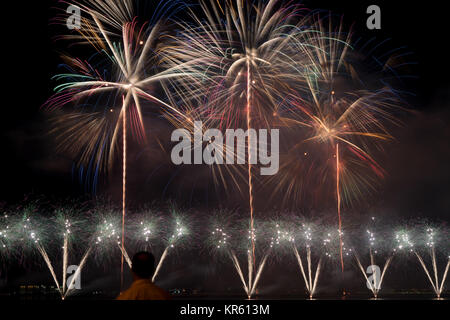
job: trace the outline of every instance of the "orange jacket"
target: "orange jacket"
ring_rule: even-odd
[[[130,288],[118,296],[116,300],[169,300],[170,298],[169,294],[162,289],[153,284],[149,279],[143,279],[134,281]]]

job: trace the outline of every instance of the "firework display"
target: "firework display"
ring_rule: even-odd
[[[438,273],[436,247],[438,242],[448,240],[448,235],[445,230],[431,226],[424,226],[423,224],[419,230],[419,236],[418,236],[422,243],[425,243],[425,246],[422,246],[413,250],[430,282],[438,299],[441,296],[448,273],[450,265],[450,257],[447,256],[447,263],[440,282]],[[431,276],[430,271],[425,262],[422,256],[421,252],[426,252],[427,250],[431,259],[432,272],[433,276]]]
[[[141,142],[145,141],[145,133],[140,98],[176,111],[173,107],[162,101],[149,90],[155,82],[160,82],[170,78],[182,76],[176,67],[159,72],[157,68],[160,48],[158,38],[162,33],[160,20],[153,23],[146,23],[139,27],[139,23],[134,16],[132,3],[127,0],[116,5],[112,3],[104,5],[97,1],[88,1],[80,7],[90,16],[83,22],[89,26],[89,32],[80,31],[82,39],[92,44],[107,60],[107,65],[111,70],[111,80],[106,80],[98,68],[72,57],[63,57],[68,63],[67,68],[73,72],[57,75],[55,79],[66,81],[55,89],[59,92],[46,103],[46,108],[59,108],[71,102],[77,104],[84,98],[83,105],[94,105],[94,112],[70,114],[68,119],[57,119],[56,127],[63,149],[67,142],[81,138],[78,146],[71,145],[70,149],[79,156],[82,163],[95,162],[96,171],[100,171],[106,160],[111,169],[120,130],[122,128],[122,165],[123,169],[122,190],[122,252],[124,248],[125,237],[124,232],[126,209],[127,157],[127,127],[130,123],[133,134]],[[123,30],[118,44],[111,36],[118,36],[113,31],[118,28]],[[102,112],[95,111],[99,104],[105,103]],[[67,120],[74,125],[67,130]],[[104,23],[111,26],[112,30],[107,30]],[[122,15],[126,11],[127,15]]]
[[[41,107],[48,123],[48,138],[54,141],[56,152],[72,162],[72,175],[80,180],[89,201],[63,205],[30,203],[16,207],[0,204],[0,280],[13,263],[25,270],[46,269],[62,301],[73,296],[76,282],[85,269],[114,270],[120,264],[120,291],[124,285],[124,265],[131,269],[135,252],[150,251],[156,258],[152,282],[169,281],[169,263],[186,268],[187,263],[176,258],[180,254],[204,257],[218,273],[229,267],[234,280],[226,289],[239,287],[249,300],[264,294],[268,270],[291,266],[295,272],[284,274],[311,300],[322,294],[338,282],[341,288],[353,273],[358,275],[358,284],[376,299],[394,286],[391,275],[406,261],[421,269],[436,298],[443,297],[450,268],[450,244],[447,223],[413,220],[380,219],[368,199],[378,191],[388,173],[383,161],[390,156],[386,149],[403,126],[403,116],[412,114],[405,97],[402,72],[409,56],[400,49],[386,49],[373,39],[365,43],[343,18],[285,0],[205,0],[185,1],[93,0],[66,0],[58,2],[58,16],[51,21],[56,27],[65,27],[70,15],[67,5],[79,8],[80,27],[56,34],[55,41],[64,47],[57,73],[53,76],[54,92]],[[138,186],[142,162],[151,162],[147,184],[165,182],[161,200]],[[164,197],[169,185],[177,183],[191,187],[190,203],[201,204],[195,209],[181,200]],[[177,165],[173,159],[175,134],[161,135],[170,131],[190,136],[178,150],[190,160]],[[270,156],[277,159],[276,174],[262,174]],[[213,189],[220,203],[211,210],[208,192]],[[107,205],[96,196],[100,187],[111,201]],[[206,193],[206,206],[193,190]],[[159,169],[169,172],[164,178],[154,177]],[[68,270],[71,263],[78,263],[73,275]],[[145,205],[132,202],[133,197],[145,200]],[[201,162],[206,155],[217,161]],[[188,174],[173,182],[180,172]],[[172,160],[167,156],[172,146]]]
[[[268,263],[276,265],[288,261],[297,266],[307,295],[311,300],[316,294],[317,289],[326,284],[328,274],[336,265],[340,264],[340,239],[337,227],[312,223],[303,217],[292,216],[287,220],[256,221],[256,227],[253,231],[241,229],[242,221],[234,218],[232,213],[223,211],[215,214],[209,225],[197,226],[193,223],[185,223],[184,217],[187,213],[169,206],[171,213],[165,217],[156,215],[157,209],[145,209],[143,214],[138,214],[133,222],[126,230],[130,236],[128,250],[137,251],[150,248],[157,251],[162,250],[153,278],[153,282],[164,276],[162,265],[170,257],[169,253],[178,247],[187,250],[198,247],[208,248],[205,254],[216,259],[218,265],[221,260],[230,262],[237,274],[246,295],[250,300],[258,291],[258,286]],[[131,269],[131,262],[127,250],[122,251],[120,218],[113,209],[102,207],[97,208],[98,214],[93,220],[81,213],[74,216],[74,212],[67,209],[58,209],[55,218],[42,218],[38,221],[28,216],[37,209],[27,206],[22,212],[8,214],[8,229],[15,230],[15,237],[9,237],[8,244],[9,250],[4,253],[10,260],[20,260],[22,264],[27,264],[26,260],[33,260],[36,252],[43,259],[62,299],[66,299],[73,291],[74,282],[83,269],[99,265],[107,265],[123,256]],[[438,298],[444,291],[449,269],[448,257],[443,256],[449,250],[448,245],[441,241],[448,231],[444,226],[427,227],[421,222],[412,224],[408,231],[384,225],[378,227],[384,238],[377,239],[372,220],[366,232],[356,229],[346,232],[344,254],[348,258],[354,257],[356,262],[352,267],[355,272],[361,271],[368,286],[375,298],[379,296],[387,271],[392,264],[394,257],[411,260],[417,259]],[[382,256],[386,257],[380,276],[369,281],[365,268],[371,269]],[[68,262],[73,260],[81,257],[78,267],[70,283],[67,283],[67,270]],[[251,236],[263,258],[258,266],[252,266]],[[62,255],[62,283],[58,281],[59,274],[54,263]],[[368,250],[370,259],[366,265],[359,255],[364,250]],[[86,239],[78,249],[73,248],[73,242],[81,236]],[[425,252],[429,252],[432,269],[430,271],[423,257]],[[249,265],[247,274],[240,261],[243,256]],[[207,236],[192,237],[190,233],[194,230]],[[59,241],[64,246],[50,245]],[[25,256],[19,259],[19,251]],[[437,276],[442,268],[442,277]],[[165,240],[158,241],[158,236]]]
[[[383,279],[394,257],[395,248],[387,249],[387,253],[383,252],[385,246],[386,238],[384,237],[380,239],[378,234],[372,228],[376,228],[375,227],[375,217],[371,217],[372,227],[367,230],[367,245],[369,248],[370,266],[372,273],[376,272],[375,268],[376,264],[375,261],[375,257],[379,257],[383,255],[387,255],[386,256],[383,268],[380,277],[374,277],[373,283],[368,279],[366,271],[364,268],[360,258],[358,254],[355,249],[354,254],[357,264],[361,271],[371,290],[375,298],[377,298],[382,286]]]

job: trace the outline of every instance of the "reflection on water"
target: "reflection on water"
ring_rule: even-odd
[[[191,290],[181,290],[177,291],[171,290],[172,299],[177,301],[190,300],[234,300],[238,301],[265,300],[305,301],[310,301],[313,303],[316,301],[354,301],[362,300],[367,301],[398,301],[417,300],[439,301],[450,300],[450,292],[445,292],[444,297],[438,298],[430,292],[387,292],[375,298],[368,293],[360,292],[352,293],[348,292],[344,295],[336,293],[335,295],[327,294],[318,295],[310,299],[306,294],[294,293],[282,295],[272,294],[261,294],[248,299],[246,295],[241,294],[237,292],[233,293],[202,292]],[[0,301],[11,300],[59,300],[60,298],[56,288],[43,286],[22,286],[16,289],[6,292],[0,292]],[[100,290],[91,292],[79,292],[70,297],[70,300],[113,300],[119,293],[107,290]]]

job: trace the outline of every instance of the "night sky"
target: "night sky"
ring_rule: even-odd
[[[417,4],[411,1],[382,1],[378,0],[338,1],[309,0],[301,2],[308,8],[319,9],[343,16],[346,27],[353,25],[355,34],[366,42],[375,37],[378,43],[385,41],[385,50],[401,47],[406,53],[411,51],[409,73],[412,77],[406,79],[400,88],[413,94],[405,96],[405,104],[412,112],[402,116],[403,126],[392,130],[396,140],[388,145],[380,161],[387,172],[387,176],[370,198],[364,199],[352,209],[347,208],[344,215],[355,215],[364,218],[374,215],[403,220],[421,217],[449,223],[450,205],[450,78],[448,42],[449,11],[442,7],[442,1],[431,0]],[[70,198],[92,199],[92,192],[72,174],[73,160],[56,152],[55,145],[49,135],[48,115],[39,108],[50,98],[55,83],[50,78],[58,72],[59,53],[72,51],[62,43],[55,43],[53,38],[59,29],[49,25],[49,20],[54,17],[56,0],[12,1],[1,17],[7,31],[2,33],[2,65],[3,93],[0,131],[1,159],[0,208],[22,203],[24,198],[30,195],[60,202]],[[166,160],[164,156],[148,157],[158,147],[154,141],[143,151],[131,146],[132,168],[129,172],[129,195],[130,207],[161,200],[176,199],[199,210],[216,208],[219,204],[246,210],[247,202],[238,193],[225,195],[221,189],[217,190],[208,182],[194,184],[203,177],[201,171],[183,170],[168,188],[168,182],[177,170],[176,166],[166,165],[154,172]],[[178,264],[172,263],[167,268],[169,275],[162,280],[161,286],[169,287],[174,283],[180,286],[193,287],[200,282],[206,291],[214,287],[225,288],[230,283],[237,282],[230,263],[219,266],[225,275],[210,281],[213,261],[193,260],[191,250],[179,259]],[[270,275],[261,282],[264,292],[274,292],[281,288],[284,294],[297,285],[292,282],[292,274],[298,271],[293,263],[278,270],[277,264],[270,264],[265,272]],[[108,179],[100,182],[97,195],[109,197],[116,202],[121,202],[121,173],[120,162]],[[382,8],[382,30],[371,31],[366,28],[366,8],[374,3]],[[90,275],[89,289],[111,284],[116,287],[118,271],[114,274],[105,273],[100,268]],[[396,275],[386,280],[392,288],[397,283],[406,283],[421,271],[416,261],[408,271],[397,269]],[[162,120],[146,119],[146,124],[152,128],[152,134],[170,138],[171,128]],[[41,271],[34,279],[24,272],[19,274],[18,282],[38,279],[50,281],[43,267]],[[262,195],[258,203],[260,210],[269,204]],[[419,286],[427,286],[425,277],[420,273]],[[354,274],[349,271],[345,276],[347,281],[354,281]],[[329,281],[330,288],[340,281],[337,276]],[[327,285],[322,285],[319,293],[327,291]],[[301,212],[313,216],[316,211]],[[335,210],[330,216],[335,220]]]
[[[420,6],[407,1],[304,1],[305,7],[328,10],[336,14],[343,14],[346,25],[354,24],[355,33],[367,40],[376,37],[376,42],[389,39],[387,48],[401,47],[412,52],[411,61],[418,63],[409,69],[414,77],[405,81],[403,89],[416,94],[407,98],[410,108],[418,113],[403,117],[404,127],[395,130],[396,141],[387,147],[385,157],[382,162],[388,173],[379,190],[370,200],[371,210],[385,210],[406,217],[424,216],[446,220],[450,211],[450,151],[449,146],[450,130],[448,124],[450,117],[450,87],[447,43],[448,12],[441,8],[441,1],[428,1]],[[70,51],[60,43],[55,44],[52,39],[57,30],[47,23],[54,13],[50,8],[55,2],[33,1],[28,3],[15,2],[9,10],[15,14],[4,14],[3,21],[9,30],[3,34],[3,78],[4,84],[0,132],[2,147],[1,167],[2,173],[0,200],[5,204],[20,202],[27,193],[57,198],[76,197],[84,195],[86,190],[71,174],[72,160],[56,154],[54,147],[47,135],[47,115],[39,109],[51,94],[55,83],[50,80],[60,62],[58,52]],[[137,204],[163,197],[164,191],[168,197],[176,197],[179,191],[164,190],[174,168],[166,168],[158,173],[150,183],[145,183],[140,177],[145,162],[148,166],[157,165],[158,159],[154,159],[153,163],[138,161],[135,170],[130,173],[130,193]],[[378,4],[382,10],[382,31],[371,31],[366,28],[366,8],[371,4]],[[204,196],[205,189],[211,191],[209,186],[199,186],[193,196],[200,205],[213,206],[215,201],[224,201],[211,194]],[[104,183],[98,191],[120,199],[120,189]],[[158,121],[152,125],[162,131],[168,130]],[[112,181],[120,181],[120,171],[112,174]],[[149,169],[141,175],[148,177]]]

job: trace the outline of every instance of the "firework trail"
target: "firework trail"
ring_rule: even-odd
[[[342,232],[341,234],[342,229],[341,208],[341,204],[340,183],[340,161],[339,144],[336,144],[336,192],[337,206],[338,220],[339,236],[340,246],[341,268],[342,272],[344,272],[343,251]]]
[[[62,292],[65,292],[66,290],[67,268],[68,266],[68,258],[69,242],[69,238],[71,231],[70,229],[71,225],[70,221],[67,218],[64,222],[65,231],[63,235],[63,268],[62,272],[63,276],[62,286]]]
[[[237,272],[239,276],[242,283],[244,289],[247,295],[249,295],[249,290],[246,282],[241,268],[239,262],[238,258],[236,256],[235,252],[232,250],[230,250],[230,257]]]
[[[117,116],[108,115],[108,111],[91,114],[75,114],[68,117],[84,120],[85,127],[76,122],[73,127],[67,128],[65,119],[56,119],[56,132],[63,132],[59,136],[61,149],[68,149],[81,157],[81,162],[91,163],[94,158],[99,171],[107,160],[109,169],[111,169],[120,128],[123,132],[122,143],[123,153],[122,160],[123,174],[122,189],[122,247],[125,241],[127,150],[127,121],[130,121],[134,135],[141,143],[146,139],[140,98],[160,105],[163,109],[177,110],[154,95],[151,89],[153,85],[172,78],[181,76],[176,67],[159,72],[157,67],[159,63],[159,52],[164,50],[159,44],[163,26],[166,20],[162,18],[154,23],[146,23],[139,27],[134,11],[133,1],[125,0],[117,2],[110,1],[102,2],[90,0],[75,2],[89,16],[83,18],[83,28],[79,30],[80,35],[66,37],[66,39],[88,42],[112,63],[114,76],[111,81],[105,80],[101,72],[93,66],[79,59],[64,57],[69,63],[69,67],[73,72],[56,76],[55,79],[67,81],[56,88],[58,93],[47,101],[45,108],[52,110],[70,103],[80,103],[82,99],[92,100],[96,96],[103,99],[107,98],[110,113],[114,113],[118,98],[122,100],[121,106]],[[155,15],[160,17],[179,2],[175,1],[168,5],[160,5]],[[84,137],[81,144],[73,144],[79,135]],[[121,266],[122,272],[121,281],[123,285],[123,257]],[[130,120],[126,119],[129,112]]]
[[[123,163],[123,171],[122,175],[123,179],[122,184],[122,241],[121,250],[124,254],[125,250],[125,226],[126,204],[126,192],[127,170],[127,136],[126,105],[124,100],[123,125],[123,157],[122,155]],[[121,260],[121,288],[123,288],[123,279],[124,263],[124,259],[125,255],[122,253]]]
[[[247,293],[249,300],[256,292],[257,286],[259,282],[262,273],[266,264],[267,260],[271,253],[272,247],[268,248],[263,255],[259,265],[256,264],[255,256],[254,249],[255,251],[256,235],[256,231],[253,227],[253,229],[249,230],[249,237],[252,241],[250,242],[251,246],[247,251],[248,263],[248,285],[247,289],[248,289]],[[255,276],[252,275],[255,273]]]
[[[359,89],[355,85],[359,78],[348,54],[351,47],[351,34],[343,34],[341,25],[336,31],[332,29],[330,21],[330,31],[324,28],[323,21],[319,20],[316,24],[317,34],[313,34],[308,42],[313,44],[309,53],[312,63],[307,68],[305,79],[308,88],[307,92],[293,91],[287,95],[279,107],[278,114],[279,125],[293,130],[297,128],[301,138],[296,137],[297,142],[287,148],[286,161],[281,165],[279,176],[271,177],[271,182],[276,183],[275,190],[284,193],[285,200],[289,195],[298,196],[311,187],[309,180],[313,183],[321,182],[321,186],[334,186],[339,229],[342,233],[342,208],[344,199],[348,202],[363,195],[366,191],[373,189],[377,179],[384,177],[384,171],[374,158],[375,151],[381,150],[381,143],[393,139],[386,128],[389,124],[398,125],[399,121],[393,115],[402,109],[399,105],[399,100],[395,91],[388,87],[373,89]],[[344,258],[342,235],[340,235],[341,267],[344,271]],[[348,89],[341,89],[343,79],[351,79]],[[299,158],[292,155],[302,155],[300,164]]]
[[[288,240],[291,244],[302,275],[306,286],[306,288],[309,294],[309,298],[312,299],[315,293],[322,266],[322,254],[320,254],[319,259],[317,263],[315,273],[313,277],[313,273],[312,248],[314,239],[313,238],[313,233],[317,233],[314,231],[316,227],[310,224],[305,224],[303,223],[300,229],[299,239],[301,243],[305,248],[306,252],[307,272],[305,272],[305,268],[300,254],[296,244],[294,236],[288,236]]]
[[[435,237],[436,235],[436,229],[431,227],[426,227],[426,234],[424,240],[422,236],[417,236],[419,242],[423,242],[425,249],[429,253],[431,260],[431,273],[430,271],[419,250],[420,249],[415,248],[408,231],[401,231],[396,233],[396,240],[398,244],[397,251],[407,249],[409,253],[414,253],[426,275],[438,299],[441,296],[450,266],[450,258],[448,260],[440,283],[439,280],[437,265],[436,248],[435,249],[436,241]],[[423,225],[418,227],[422,229]],[[444,230],[438,230],[442,232]]]
[[[356,249],[352,248],[357,265],[370,289],[375,299],[378,298],[386,272],[391,264],[396,252],[399,247],[395,248],[391,248],[391,244],[388,240],[390,237],[384,233],[386,228],[376,226],[376,217],[372,217],[370,225],[364,233],[368,236],[363,240],[360,241],[364,243],[368,243],[369,248],[370,266],[372,266],[371,273],[374,275],[373,282],[369,280],[366,272],[369,272],[369,267],[365,270]],[[376,276],[375,265],[376,267],[375,257],[381,255],[386,250],[387,252],[384,264],[380,277]],[[399,244],[404,241],[398,242],[399,238],[396,239]]]
[[[34,206],[25,208],[23,216],[18,219],[17,223],[14,228],[14,232],[19,236],[24,246],[34,246],[37,250],[44,261],[61,296],[63,296],[63,293],[55,272],[54,268],[49,257],[40,237],[41,232],[44,233],[45,229],[41,227],[41,223],[31,220],[30,214],[35,210]]]
[[[250,289],[252,288],[253,274],[254,266],[256,262],[254,258],[254,253],[255,245],[254,247],[255,239],[255,231],[252,227],[249,231],[249,237],[251,245],[251,250],[247,250],[248,264],[248,288]],[[253,223],[254,222],[249,223],[252,225]],[[248,293],[248,294],[250,298],[250,293]]]
[[[156,215],[151,210],[145,214],[137,216],[130,220],[130,224],[127,233],[132,237],[129,241],[130,245],[137,250],[141,250],[140,247],[147,251],[155,240],[165,238],[163,231],[170,235],[164,240],[165,246],[163,252],[156,266],[152,281],[155,281],[160,273],[161,269],[171,250],[182,245],[184,241],[189,233],[189,224],[183,221],[184,220],[179,214],[177,208],[173,207],[171,209],[174,221],[172,230],[159,227],[171,225],[170,221]],[[130,269],[132,269],[132,261],[126,247],[122,245],[120,238],[121,222],[114,216],[114,212],[103,214],[104,219],[98,224],[94,233],[96,253],[104,257],[110,257],[117,254],[117,248]],[[157,232],[158,228],[162,231]]]
[[[323,225],[323,221],[312,223],[303,217],[291,216],[288,220],[284,220],[272,222],[272,226],[265,229],[273,229],[277,232],[271,239],[270,247],[274,249],[274,253],[280,255],[281,261],[285,261],[285,256],[293,253],[302,279],[304,283],[309,299],[313,299],[316,293],[319,281],[327,259],[331,259],[340,260],[340,250],[339,231],[334,230],[337,228],[330,229]],[[352,251],[344,248],[345,256],[349,256]],[[282,215],[286,216],[286,212]]]
[[[302,71],[302,62],[308,58],[303,40],[307,31],[303,30],[305,19],[302,14],[302,8],[294,5],[282,6],[279,1],[271,0],[266,3],[262,1],[255,3],[240,0],[226,1],[223,6],[220,1],[200,1],[203,18],[191,11],[191,16],[195,26],[187,23],[178,23],[182,31],[173,39],[173,45],[165,52],[168,65],[182,65],[184,71],[204,75],[200,78],[178,81],[174,85],[176,94],[185,106],[197,105],[195,112],[208,126],[222,129],[235,128],[270,128],[274,121],[277,105],[276,101],[285,95],[288,85],[297,88],[301,87],[298,74]],[[247,180],[250,217],[250,231],[254,225],[255,195],[255,178],[252,172],[257,157],[255,143],[249,134],[247,141]],[[251,237],[252,260],[256,260],[254,242]],[[192,114],[192,108],[188,108],[185,113]]]
[[[67,297],[71,292],[71,291],[74,287],[74,283],[76,279],[80,276],[81,272],[83,269],[86,263],[87,259],[90,255],[92,251],[92,247],[89,247],[81,260],[80,264],[75,273],[71,281],[68,286],[68,288],[64,294],[63,299],[63,300],[67,298]]]
[[[232,262],[241,282],[245,292],[248,296],[250,292],[249,287],[249,283],[247,283],[238,258],[235,252],[230,245],[231,235],[225,231],[225,227],[220,222],[213,222],[216,226],[210,234],[209,244],[212,248],[215,253],[221,253],[225,252],[225,255],[229,257]],[[226,227],[230,227],[225,222]]]
[[[297,247],[294,246],[293,248],[295,256],[299,265],[307,290],[309,294],[309,298],[312,299],[315,293],[319,276],[321,270],[322,262],[322,258],[319,258],[316,269],[314,279],[314,283],[312,277],[311,248],[307,248],[307,258],[308,274],[308,278],[307,278],[301,257],[298,251]]]
[[[231,260],[247,296],[250,300],[256,293],[263,273],[270,258],[282,252],[284,261],[285,253],[294,254],[303,281],[311,299],[316,295],[319,281],[322,277],[326,257],[340,260],[339,232],[335,225],[332,232],[327,232],[327,228],[317,223],[307,223],[303,218],[292,221],[258,221],[258,229],[252,231],[239,228],[232,229],[234,225],[243,226],[230,218],[230,213],[224,215],[225,223],[216,223],[209,234],[208,245],[216,252]],[[74,244],[79,244],[74,237],[86,228],[73,209],[56,210],[56,218],[40,219],[42,212],[32,207],[27,207],[18,214],[7,218],[2,221],[0,240],[11,250],[17,249],[28,254],[37,253],[43,260],[62,298],[67,299],[75,288],[74,284],[80,273],[86,266],[88,258],[96,254],[108,257],[116,256],[122,246],[120,241],[121,231],[120,219],[114,211],[105,212],[101,209],[95,209],[95,221],[100,217],[101,223],[95,224],[88,217],[85,222],[96,228],[86,232],[91,235],[86,237],[87,249],[83,252],[79,266],[71,280],[67,284],[67,267]],[[428,222],[425,225],[414,226],[413,232],[406,228],[395,233],[395,247],[392,252],[390,237],[386,236],[391,230],[384,227],[380,230],[373,226],[364,229],[364,233],[351,233],[351,237],[357,241],[369,244],[370,265],[375,265],[386,248],[385,260],[380,279],[374,276],[371,282],[367,276],[363,261],[354,248],[348,249],[343,245],[344,257],[354,257],[360,271],[368,283],[375,298],[379,296],[386,274],[392,264],[393,258],[403,252],[409,253],[413,259],[417,258],[434,292],[438,298],[442,296],[450,267],[447,254],[442,261],[439,256],[439,252],[448,252],[446,227],[433,227]],[[160,259],[154,278],[158,276],[172,249],[180,246],[188,231],[193,229],[182,221],[179,217],[175,217],[173,225],[164,220],[163,224],[170,229],[166,230],[158,225],[159,217],[153,213],[148,216],[137,216],[127,231],[135,237],[136,244],[147,247],[168,230],[165,249]],[[250,266],[253,261],[248,237],[257,236],[267,242],[265,249],[259,241],[257,247],[263,252],[260,265]],[[64,245],[62,249],[62,277],[57,273],[51,253],[61,253],[61,240]],[[234,247],[238,247],[249,264],[249,279],[247,279]],[[439,263],[445,261],[442,277],[439,277]],[[124,258],[131,267],[131,262],[126,251],[122,251]],[[426,261],[425,253],[430,255],[431,260]],[[55,243],[55,250],[51,250],[50,243]],[[365,239],[359,239],[362,234]],[[133,238],[128,242],[133,244]]]
[[[170,250],[174,248],[175,248],[176,244],[177,246],[181,240],[188,234],[188,230],[180,218],[176,218],[175,221],[175,229],[173,234],[172,234],[168,240],[168,244],[163,253],[155,270],[152,280],[154,282],[158,276],[160,272],[160,270],[168,255]]]
[[[122,245],[119,241],[118,246],[121,252],[122,256],[125,260],[130,269],[132,268],[132,262],[129,256],[127,251],[123,245]],[[121,272],[123,272],[123,269],[121,269]]]
[[[37,250],[38,250],[45,262],[49,270],[56,285],[59,292],[60,292],[61,296],[65,295],[64,294],[61,288],[55,273],[53,266],[47,253],[45,249],[39,242],[39,238],[34,238],[34,237],[31,239],[35,240]]]
[[[379,291],[381,290],[382,283],[386,272],[393,258],[393,256],[388,257],[384,265],[379,282],[378,284],[377,279],[377,277],[374,277],[374,281],[373,285],[372,283],[368,278],[365,270],[357,253],[355,252],[354,254],[359,268],[363,275],[364,275],[366,282],[370,285],[370,289],[372,292],[374,296],[374,298],[378,298]],[[372,250],[370,250],[371,265],[375,266],[375,261]],[[375,274],[375,270],[374,267],[372,269],[372,273]]]
[[[74,283],[79,276],[83,268],[84,268],[85,262],[90,253],[91,249],[92,248],[88,248],[86,252],[82,258],[76,271],[69,285],[67,285],[67,271],[69,255],[69,250],[72,242],[76,241],[73,234],[73,227],[76,227],[78,232],[80,231],[80,221],[74,219],[80,219],[73,217],[78,213],[71,210],[64,209],[56,211],[56,219],[55,224],[58,229],[63,229],[63,255],[62,278],[62,288],[60,289],[61,297],[64,301],[71,293],[74,288]],[[52,264],[48,256],[46,261],[51,269],[53,270]],[[45,249],[41,246],[40,250],[46,255]],[[54,277],[56,277],[53,272]]]
[[[262,261],[260,263],[259,267],[258,267],[254,282],[251,290],[249,294],[249,299],[251,298],[256,291],[257,286],[259,282],[262,272],[263,271],[270,253],[271,252],[267,252],[263,257]]]
[[[239,238],[234,236],[234,240],[231,235],[225,231],[224,225],[229,225],[229,219],[227,223],[213,222],[216,226],[210,234],[209,243],[214,252],[222,253],[231,260],[242,284],[242,286],[249,300],[255,294],[262,274],[273,247],[268,248],[264,254],[259,265],[255,266],[252,256],[252,251],[251,247],[246,246],[246,254],[248,270],[248,279],[246,279],[238,257],[233,247],[232,241]],[[248,230],[248,238],[253,237],[256,242],[256,230]],[[239,245],[241,243],[235,243],[235,245]]]
[[[307,247],[307,256],[308,278],[306,275],[302,260],[297,248],[294,245],[293,249],[303,277],[306,285],[307,290],[309,294],[310,299],[312,299],[316,290],[317,282],[320,272],[321,268],[322,260],[320,257],[318,264],[317,262],[317,266],[314,278],[314,282],[313,283],[312,273],[311,250],[311,248]]]
[[[15,230],[16,236],[21,237],[22,241],[21,242],[35,247],[44,261],[61,296],[61,299],[65,299],[73,288],[73,283],[77,277],[76,275],[72,280],[72,284],[66,287],[67,279],[67,269],[70,243],[73,238],[71,218],[72,212],[65,210],[57,210],[55,221],[37,221],[30,216],[30,211],[34,210],[31,208],[27,208],[23,217],[16,222],[16,225],[13,229]],[[62,228],[64,230],[62,235],[63,243],[63,248],[62,279],[62,283],[59,282],[56,274],[54,265],[43,242],[40,235],[48,232],[53,224],[56,228],[56,232],[51,232],[54,234],[58,234]],[[84,265],[84,257],[77,271],[78,275]]]
[[[437,298],[440,298],[444,288],[444,284],[446,280],[450,266],[450,258],[447,259],[447,262],[441,281],[439,281],[436,252],[436,238],[436,230],[429,226],[426,230],[426,238],[425,240],[427,249],[431,258],[431,272],[429,269],[422,256],[419,251],[415,248],[414,253],[423,269],[429,281],[432,286]]]
[[[252,144],[251,137],[249,134],[248,143],[248,175],[249,197],[250,219],[250,230],[254,233],[254,197],[253,188],[252,161]],[[247,60],[247,120],[247,130],[250,130],[252,126],[251,109],[252,111],[252,92],[251,88],[252,82],[251,73],[250,62],[251,61]],[[253,236],[252,237],[252,260],[255,261],[255,246]],[[249,281],[251,281],[251,277],[251,273],[249,273]],[[251,282],[250,282],[248,287],[251,287]],[[250,262],[249,260],[249,265],[251,265]]]

